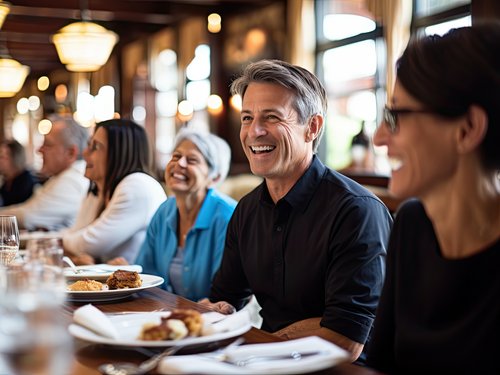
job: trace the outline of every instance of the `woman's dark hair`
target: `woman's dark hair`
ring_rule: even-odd
[[[24,147],[15,139],[5,140],[0,143],[0,145],[6,146],[9,150],[12,161],[14,168],[20,171],[24,170],[26,167],[26,155]]]
[[[480,153],[483,164],[487,169],[500,169],[500,154],[497,149],[500,142],[500,22],[489,22],[476,24],[471,27],[453,29],[443,36],[434,35],[415,39],[411,41],[396,66],[398,80],[411,95],[424,104],[427,109],[446,117],[456,117],[465,115],[471,105],[477,105],[484,109],[488,117],[488,129],[480,148]]]
[[[103,190],[103,196],[108,198],[112,196],[116,187],[123,178],[132,173],[139,172],[151,174],[151,168],[152,158],[149,146],[147,135],[143,127],[130,120],[122,119],[113,119],[97,123],[95,130],[102,128],[106,131],[108,139],[108,144],[106,172],[106,176]]]

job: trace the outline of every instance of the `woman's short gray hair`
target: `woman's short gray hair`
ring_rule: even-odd
[[[231,83],[231,94],[238,94],[243,98],[247,88],[250,83],[255,82],[277,84],[286,88],[294,92],[295,96],[294,107],[302,124],[307,124],[311,117],[315,115],[320,115],[325,118],[327,111],[327,96],[326,91],[316,76],[302,67],[279,60],[262,60],[250,64],[245,68],[241,76]],[[313,151],[316,152],[323,133],[325,126],[322,126],[320,132],[313,142]]]
[[[224,181],[228,174],[231,160],[231,149],[227,142],[221,138],[211,133],[188,128],[182,128],[176,136],[174,144],[174,150],[183,140],[189,140],[198,148],[206,161],[209,168],[209,177],[215,181],[215,185],[218,185]]]

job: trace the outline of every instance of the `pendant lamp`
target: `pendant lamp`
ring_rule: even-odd
[[[0,98],[12,97],[20,91],[26,78],[30,71],[29,67],[21,64],[9,55],[5,47],[0,47]]]
[[[118,35],[95,23],[85,20],[65,26],[59,32],[52,36],[52,41],[55,45],[60,61],[66,65],[67,70],[75,72],[89,72],[96,71],[102,67],[107,61],[111,53],[114,46],[118,40]]]
[[[4,22],[7,15],[10,11],[10,8],[11,4],[7,2],[0,0],[0,28],[2,27]]]

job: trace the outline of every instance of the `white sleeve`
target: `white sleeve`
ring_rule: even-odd
[[[66,233],[63,237],[63,243],[66,250],[73,253],[85,252],[95,257],[99,257],[110,252],[116,247],[130,238],[137,232],[146,228],[153,214],[159,206],[166,198],[163,188],[156,180],[142,173],[134,173],[124,178],[117,186],[109,203],[97,219],[85,227],[72,233]]]
[[[36,190],[33,196],[25,202],[0,209],[0,214],[16,215],[20,228],[25,228],[31,230],[38,228],[46,228],[50,230],[58,230],[72,225],[77,214],[80,204],[88,189],[89,184],[89,180],[85,178],[80,171],[70,168],[60,174],[49,179],[43,186]]]

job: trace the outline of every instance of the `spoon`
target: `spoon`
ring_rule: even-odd
[[[108,363],[100,365],[98,369],[102,374],[109,375],[139,375],[144,374],[153,369],[154,369],[162,358],[175,354],[175,353],[184,347],[180,345],[168,348],[164,351],[154,356],[138,365],[131,363],[123,362],[125,363]]]
[[[69,266],[75,274],[78,274],[84,271],[82,270],[77,268],[76,266],[71,259],[67,256],[63,256],[62,261],[63,259],[63,262],[69,265]]]

